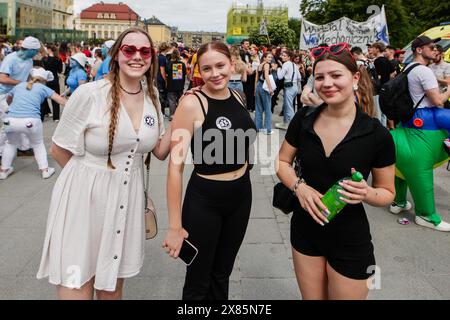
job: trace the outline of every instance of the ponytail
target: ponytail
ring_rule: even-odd
[[[37,78],[32,78],[32,80],[27,83],[27,85],[26,89],[28,90],[32,90],[33,84],[36,83],[41,83],[45,84],[47,82],[46,80],[39,77],[35,77]]]
[[[33,79],[32,80],[28,82],[26,89],[28,90],[32,90],[33,84],[37,82],[37,79],[35,78]]]
[[[359,68],[360,78],[358,85],[358,90],[356,91],[356,95],[358,99],[359,105],[362,111],[366,113],[371,117],[375,117],[375,107],[373,95],[374,93],[373,85],[365,66],[361,65]]]

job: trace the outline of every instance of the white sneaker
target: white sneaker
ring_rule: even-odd
[[[446,232],[450,232],[450,224],[446,222],[442,221],[436,226],[432,223],[427,220],[426,219],[419,216],[416,216],[415,218],[415,222],[416,224],[421,226],[426,227],[439,231]]]
[[[43,171],[42,172],[42,177],[43,179],[47,179],[51,177],[55,172],[55,169],[51,167],[47,168],[47,170]]]
[[[7,169],[8,170],[4,172],[0,172],[0,180],[4,180],[8,178],[8,176],[14,172],[14,168],[11,167]]]
[[[272,135],[273,133],[272,129],[271,131],[268,131],[262,132],[266,135]]]
[[[398,214],[403,211],[406,211],[411,210],[412,206],[412,205],[408,200],[404,206],[400,206],[393,202],[390,207],[390,212],[393,214]]]
[[[286,130],[288,129],[288,124],[286,123],[277,123],[276,122],[275,127],[279,129]]]

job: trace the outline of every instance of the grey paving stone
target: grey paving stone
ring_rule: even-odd
[[[45,280],[38,280],[32,276],[25,276],[5,275],[1,274],[0,277],[0,300],[53,300],[57,299],[55,286],[51,285]]]
[[[272,278],[268,279],[266,278],[262,279],[242,278],[242,295],[243,299],[248,300],[299,300],[301,297],[299,289],[295,278],[280,279]]]
[[[38,252],[42,251],[42,245],[44,236],[42,230],[43,229],[27,228],[12,228],[0,227],[0,275],[9,276],[14,276],[19,274],[20,272]]]
[[[442,299],[444,298],[441,293],[428,282],[425,277],[418,274],[389,274],[381,276],[380,290],[371,290],[369,293],[369,300],[423,300]]]
[[[292,278],[294,275],[292,266],[288,258],[288,255],[284,244],[243,244],[240,252],[241,262],[241,273],[243,278]]]
[[[275,219],[258,219],[250,219],[245,238],[244,239],[244,243],[282,243],[282,239]]]
[[[253,201],[252,205],[251,214],[251,218],[272,218],[274,217],[273,208],[269,202],[270,201],[264,200],[260,200],[262,201]]]

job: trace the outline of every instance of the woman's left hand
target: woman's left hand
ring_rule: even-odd
[[[369,187],[366,181],[364,180],[357,182],[350,180],[345,180],[339,184],[345,190],[337,190],[342,195],[341,200],[349,204],[357,204],[361,203],[365,201],[369,192]],[[351,173],[357,172],[353,167]]]

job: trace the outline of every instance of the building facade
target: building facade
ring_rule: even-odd
[[[178,31],[175,38],[173,36],[172,40],[179,43],[183,43],[185,47],[193,48],[197,48],[206,43],[213,41],[220,41],[225,42],[225,33],[213,32],[205,32],[201,31],[197,32],[185,31]]]
[[[74,24],[73,23],[74,14],[73,9],[73,0],[53,0],[52,29],[69,29],[69,30],[73,29]]]
[[[147,31],[150,35],[152,39],[156,46],[163,42],[167,42],[170,41],[171,37],[171,28],[166,25],[162,22],[157,18],[157,17],[153,16],[151,18],[147,19],[144,21],[145,27]]]
[[[17,29],[52,29],[53,0],[0,0],[0,34],[15,35]]]
[[[249,6],[251,5],[240,6],[235,3],[232,6],[227,15],[227,30],[226,39],[228,43],[232,44],[237,43],[246,38],[247,38],[251,31],[260,29],[261,21],[264,20],[268,26],[273,20],[280,20],[288,24],[288,6],[265,7],[262,0],[258,0],[257,6]]]
[[[102,39],[116,39],[122,32],[131,27],[139,27],[144,28],[144,24],[139,15],[127,5],[121,2],[117,4],[111,4],[100,2],[80,12],[79,17],[75,18],[75,29],[78,30],[86,31],[89,39],[93,40]]]

